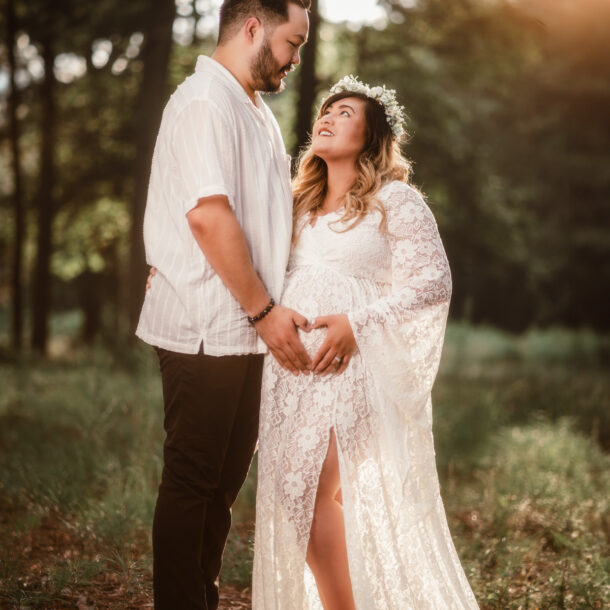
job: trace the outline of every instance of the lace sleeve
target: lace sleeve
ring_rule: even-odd
[[[403,183],[395,182],[388,186],[381,197],[386,209],[388,236],[391,254],[392,285],[390,293],[358,311],[350,312],[348,316],[358,348],[368,373],[368,382],[378,396],[376,403],[385,406],[387,412],[401,413],[429,429],[432,417],[428,398],[439,366],[451,291],[451,277],[448,263],[433,215],[417,191]]]
[[[389,192],[384,199],[387,217],[388,238],[392,255],[392,293],[359,311],[348,314],[351,325],[356,335],[366,334],[367,327],[374,327],[377,323],[386,326],[400,325],[411,320],[418,312],[439,305],[448,304],[451,294],[451,278],[449,266],[434,217],[419,193],[414,189],[403,183],[395,183],[387,187]]]

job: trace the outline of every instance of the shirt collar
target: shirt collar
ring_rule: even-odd
[[[212,72],[224,80],[231,88],[234,93],[238,96],[241,101],[252,106],[259,112],[263,112],[264,103],[259,92],[255,93],[257,103],[254,104],[240,83],[230,71],[219,62],[208,56],[204,55],[200,55],[197,60],[195,71],[197,72],[208,71]]]

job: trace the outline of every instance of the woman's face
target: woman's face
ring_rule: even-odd
[[[338,100],[329,105],[321,116],[314,123],[312,135],[312,149],[315,155],[327,162],[335,161],[356,160],[364,148],[366,141],[366,118],[365,114],[366,102],[356,97],[347,97]]]

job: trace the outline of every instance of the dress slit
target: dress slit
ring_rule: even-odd
[[[312,486],[313,490],[312,494],[313,496],[313,504],[311,512],[308,516],[308,526],[307,528],[308,534],[303,546],[304,550],[305,564],[306,562],[307,552],[311,535],[311,528],[312,528],[319,485],[320,479],[326,458],[328,454],[328,450],[330,443],[331,434],[334,430],[334,426],[330,426],[328,429],[328,434],[326,438],[326,451],[316,470],[316,481],[314,486]],[[335,434],[335,440],[336,438],[336,432]]]
[[[328,433],[326,445],[326,451],[318,472],[317,483],[315,487],[315,497],[309,527],[309,534],[305,543],[305,565],[303,566],[306,579],[308,570],[313,572],[307,562],[307,558],[313,525],[314,523],[320,483],[324,467],[328,459],[332,441],[334,437],[336,465],[331,465],[331,468],[336,468],[337,486],[336,491],[330,488],[329,498],[331,502],[338,502],[342,515],[345,557],[347,564],[347,568],[350,584],[352,580],[352,576],[349,557],[347,523],[343,512],[342,495],[342,479],[341,474],[340,445],[337,435],[335,425],[328,427]],[[319,591],[315,591],[319,597],[318,601],[322,601]],[[333,487],[335,482],[330,482]],[[352,591],[353,596],[353,587],[351,587]]]

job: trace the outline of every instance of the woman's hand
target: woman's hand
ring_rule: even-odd
[[[328,330],[325,340],[312,361],[312,369],[314,373],[325,375],[333,372],[340,374],[346,369],[357,346],[347,314],[337,314],[318,317],[310,328],[310,330],[318,328],[327,328]]]
[[[149,274],[147,278],[146,285],[146,291],[150,290],[151,286],[152,279],[156,274],[157,270],[155,267],[151,267],[149,271]]]

